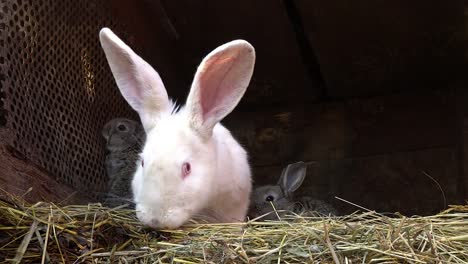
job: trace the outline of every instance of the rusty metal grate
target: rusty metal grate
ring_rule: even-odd
[[[75,189],[94,192],[103,190],[107,180],[104,169],[104,143],[100,132],[104,123],[116,116],[137,118],[122,98],[116,87],[98,40],[99,29],[104,26],[113,27],[125,40],[124,27],[109,14],[109,1],[95,0],[90,1],[72,0],[37,0],[33,1],[17,0],[0,0],[0,94],[2,98],[0,125],[7,132],[4,140],[32,162],[48,171],[60,181],[70,184]]]

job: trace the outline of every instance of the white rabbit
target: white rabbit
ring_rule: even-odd
[[[248,209],[250,192],[252,188],[251,173],[246,152],[226,128],[218,123],[235,108],[245,92],[252,76],[255,62],[255,50],[248,42],[241,40],[232,41],[217,48],[204,58],[197,70],[185,106],[180,109],[171,102],[162,81],[157,73],[151,66],[135,53],[108,28],[103,28],[100,32],[100,41],[120,91],[132,108],[138,112],[147,136],[146,142],[132,182],[132,187],[138,218],[145,224],[154,228],[177,228],[192,218],[201,217],[213,222],[231,222],[244,221]]]

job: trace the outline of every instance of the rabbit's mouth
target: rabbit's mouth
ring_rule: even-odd
[[[171,208],[167,210],[161,211],[160,209],[156,210],[152,210],[151,208],[146,208],[138,204],[137,203],[136,210],[136,214],[138,219],[144,224],[152,228],[157,229],[175,229],[186,223],[190,217],[190,212],[179,208]]]

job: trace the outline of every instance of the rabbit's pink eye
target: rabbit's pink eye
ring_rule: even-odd
[[[184,164],[183,162],[182,169],[182,178],[184,179],[189,175],[191,171],[191,167],[190,163],[186,162]]]

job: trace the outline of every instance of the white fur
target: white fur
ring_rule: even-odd
[[[141,155],[145,166],[139,164],[132,183],[138,218],[144,223],[155,228],[177,228],[193,217],[201,217],[214,222],[236,222],[245,220],[252,186],[251,181],[251,174],[246,152],[219,121],[232,111],[244,94],[253,72],[255,57],[254,48],[248,43],[241,40],[233,41],[219,47],[212,52],[203,60],[198,69],[185,107],[177,111],[168,98],[163,84],[156,72],[108,29],[102,29],[100,33],[101,43],[122,95],[139,114],[147,134],[147,140]],[[185,180],[180,176],[183,162],[191,163],[191,173]]]

